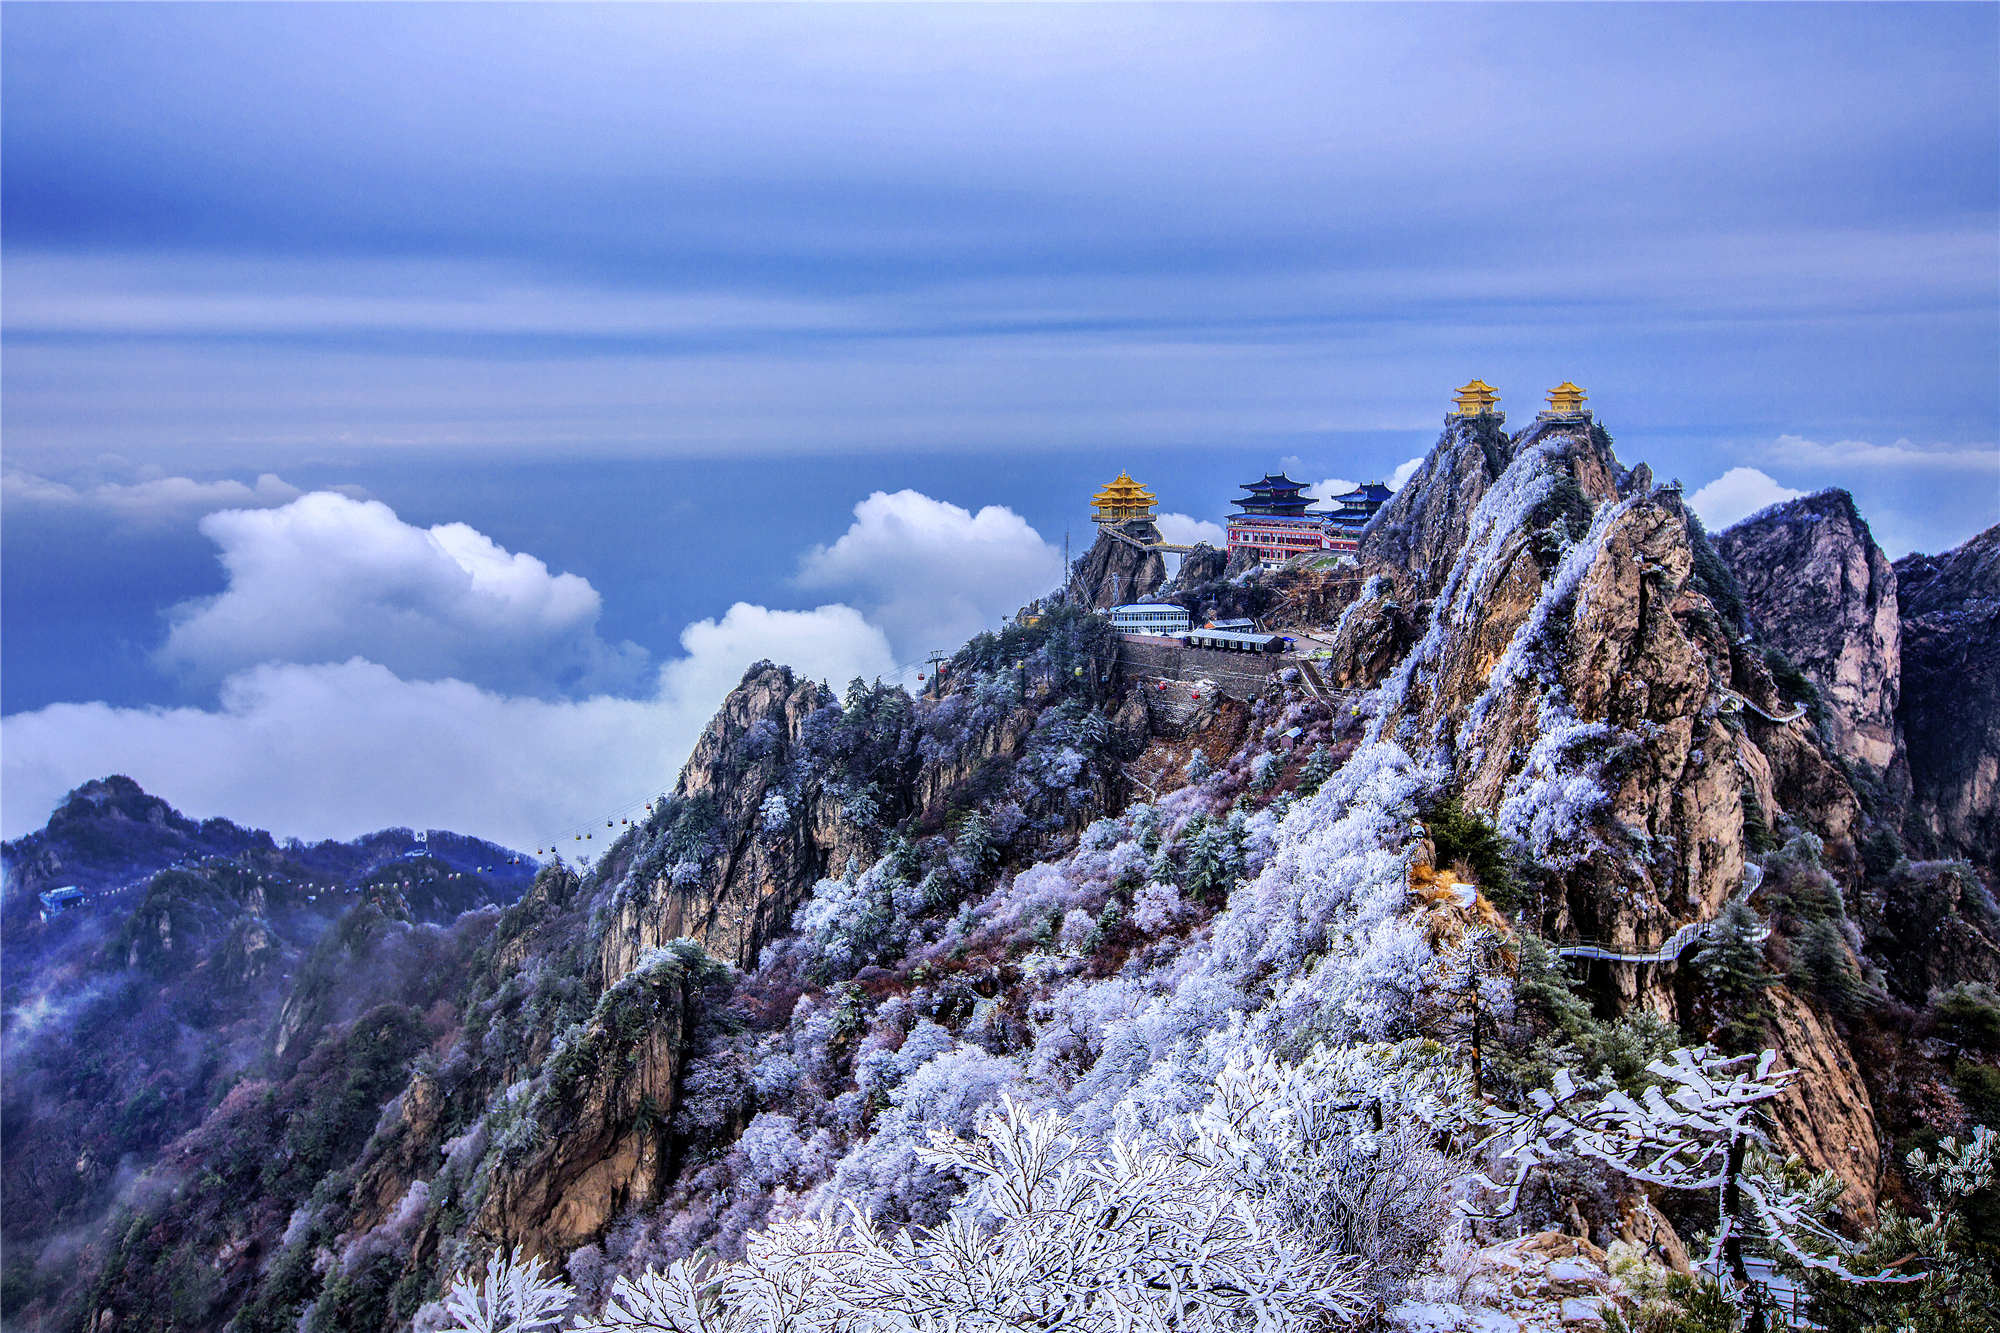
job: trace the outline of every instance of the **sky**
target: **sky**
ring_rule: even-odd
[[[314,837],[400,824],[451,827],[530,847],[670,785],[693,736],[748,661],[769,656],[831,681],[893,671],[1002,618],[1059,577],[1064,536],[1087,536],[1087,494],[1124,468],[1157,490],[1176,534],[1216,536],[1238,481],[1280,467],[1320,484],[1395,478],[1435,440],[1451,387],[1480,375],[1519,421],[1558,380],[1582,383],[1625,460],[1680,479],[1712,528],[1793,495],[1846,486],[1890,554],[1950,548],[2000,517],[2000,6],[1940,6],[200,6],[4,5],[0,40],[0,833],[32,830],[71,785],[121,770],[185,809]]]

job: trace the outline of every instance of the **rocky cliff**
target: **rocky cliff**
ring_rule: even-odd
[[[1402,561],[1462,526],[1466,536],[1444,571],[1425,636],[1392,677],[1378,728],[1447,762],[1468,804],[1489,812],[1526,847],[1549,881],[1547,929],[1618,942],[1617,947],[1650,947],[1688,920],[1712,915],[1743,880],[1742,779],[1732,757],[1738,742],[1723,714],[1733,680],[1730,638],[1710,602],[1695,585],[1687,519],[1676,492],[1630,485],[1604,443],[1588,430],[1534,429],[1492,453],[1509,461],[1491,481],[1482,481],[1490,451],[1462,431],[1443,440],[1405,507],[1410,538],[1367,566],[1421,592],[1438,579],[1428,561],[1414,570]],[[1397,637],[1387,626],[1394,601],[1379,594],[1358,606],[1339,636],[1354,648]],[[1476,490],[1479,502],[1449,522],[1430,518]],[[1334,662],[1336,676],[1360,675],[1357,663]]]
[[[1714,537],[1713,544],[1735,578],[1756,634],[1804,673],[1820,695],[1833,751],[1899,793],[1907,788],[1907,768],[1898,716],[1902,673],[1901,624],[1896,571],[1874,540],[1848,492],[1830,490],[1770,508]]]
[[[1095,542],[1072,569],[1069,590],[1071,603],[1100,610],[1152,597],[1167,580],[1163,553],[1145,548],[1164,539],[1150,521],[1135,521],[1113,529],[1101,529]]]
[[[1953,551],[1938,556],[1910,555],[1895,565],[1900,600],[1903,668],[1900,720],[1908,748],[1913,794],[1911,833],[1921,844],[1936,852],[1970,857],[1989,867],[2000,864],[2000,526],[1992,527]]]
[[[819,683],[796,679],[788,668],[762,663],[752,666],[697,740],[670,796],[653,807],[639,829],[622,844],[607,869],[634,882],[621,894],[602,946],[602,977],[608,986],[627,973],[647,951],[684,936],[696,939],[720,959],[747,966],[774,930],[783,928],[798,900],[844,845],[836,813],[821,807],[820,775],[799,761],[802,732],[815,714],[835,701]]]

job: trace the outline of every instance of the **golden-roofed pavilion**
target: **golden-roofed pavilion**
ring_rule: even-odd
[[[1499,399],[1497,388],[1476,378],[1457,390],[1454,405],[1454,415],[1473,417],[1492,414],[1496,409]]]
[[[1579,415],[1585,411],[1584,404],[1588,394],[1573,382],[1565,381],[1547,392],[1548,405],[1547,415]]]
[[[1094,521],[1100,524],[1120,524],[1141,519],[1150,520],[1155,517],[1156,496],[1121,470],[1119,476],[1093,496]]]

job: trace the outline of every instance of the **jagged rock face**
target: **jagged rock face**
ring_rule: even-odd
[[[1713,538],[1714,546],[1737,580],[1757,634],[1792,660],[1814,684],[1825,702],[1830,736],[1837,753],[1897,787],[1904,781],[1903,742],[1897,718],[1901,676],[1901,632],[1896,571],[1874,541],[1847,491],[1830,490],[1769,509]]]
[[[1484,494],[1508,463],[1510,444],[1491,419],[1455,419],[1417,472],[1371,520],[1360,541],[1360,559],[1366,570],[1399,572],[1425,598],[1434,596],[1467,538],[1467,523]]]
[[[1428,608],[1410,608],[1398,595],[1396,583],[1387,576],[1371,577],[1358,597],[1342,613],[1334,628],[1329,660],[1321,670],[1327,685],[1336,689],[1369,689],[1379,684],[1416,642],[1422,627],[1419,613]]]
[[[1895,564],[1902,620],[1903,665],[1901,722],[1907,744],[1914,797],[1909,831],[1929,850],[1968,857],[1988,867],[2000,862],[2000,525],[1996,525],[1942,556],[1911,555]]]
[[[1839,1201],[1842,1211],[1860,1225],[1872,1224],[1875,1213],[1882,1146],[1866,1085],[1848,1047],[1830,1021],[1782,985],[1769,990],[1773,1044],[1784,1053],[1786,1066],[1798,1071],[1790,1089],[1770,1106],[1778,1140],[1815,1172],[1832,1171],[1848,1188]]]
[[[1225,576],[1229,561],[1229,554],[1204,543],[1197,543],[1183,558],[1180,568],[1166,592],[1189,589]]]
[[[1101,610],[1151,597],[1166,583],[1165,559],[1158,550],[1145,549],[1145,545],[1163,540],[1151,522],[1139,521],[1126,524],[1116,530],[1130,540],[1122,540],[1110,530],[1101,531],[1094,545],[1076,564],[1071,574],[1070,595],[1077,604]]]
[[[677,884],[669,865],[621,901],[601,945],[602,977],[608,987],[632,969],[646,951],[686,935],[695,939],[716,956],[744,967],[752,966],[763,944],[787,924],[791,912],[824,870],[841,839],[833,821],[818,819],[811,800],[781,830],[766,829],[759,813],[769,794],[783,783],[807,717],[833,701],[823,687],[767,662],[752,666],[696,742],[674,790],[676,802],[701,802],[721,846],[700,863],[695,877]]]
[[[1719,704],[1730,676],[1729,640],[1707,599],[1694,589],[1686,517],[1672,491],[1619,497],[1617,464],[1590,434],[1530,432],[1516,442],[1513,463],[1466,521],[1469,538],[1441,591],[1431,631],[1410,659],[1408,684],[1389,732],[1428,748],[1449,762],[1469,804],[1491,811],[1562,877],[1564,926],[1629,945],[1656,942],[1683,920],[1712,914],[1742,880],[1740,785]],[[1568,511],[1593,514],[1586,530],[1559,551],[1548,528]],[[1465,461],[1466,440],[1448,438],[1439,448]]]
[[[1712,918],[1745,884],[1745,794],[1753,794],[1769,819],[1785,813],[1833,841],[1850,837],[1860,810],[1851,786],[1803,720],[1776,723],[1736,704],[1739,697],[1781,717],[1787,714],[1755,645],[1740,645],[1697,575],[1693,534],[1677,489],[1652,487],[1648,473],[1621,469],[1600,432],[1540,426],[1517,436],[1471,512],[1447,522],[1444,496],[1479,490],[1478,463],[1463,433],[1448,433],[1409,490],[1437,486],[1444,495],[1409,497],[1404,535],[1335,636],[1359,679],[1382,654],[1363,645],[1392,637],[1385,622],[1396,593],[1435,586],[1437,595],[1420,642],[1386,678],[1376,730],[1443,769],[1467,806],[1492,813],[1503,832],[1523,845],[1545,878],[1537,929],[1595,939],[1629,954],[1652,950],[1682,924]],[[1787,1064],[1801,1069],[1802,1089],[1779,1113],[1781,1142],[1848,1181],[1857,1213],[1872,1211],[1879,1146],[1870,1103],[1846,1044],[1814,1008],[1789,995],[1776,1008],[1774,1037]],[[1676,1016],[1671,967],[1612,966],[1601,979],[1618,1005]],[[1464,538],[1433,583],[1402,560],[1457,529]]]

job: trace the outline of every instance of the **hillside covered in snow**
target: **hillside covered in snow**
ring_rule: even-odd
[[[422,995],[348,1017],[222,1087],[200,1123],[142,1162],[103,1219],[8,1256],[9,1327],[280,1330],[610,1327],[695,1330],[1170,1329],[1706,1329],[1806,1316],[1825,1327],[1990,1328],[2000,1204],[1990,1126],[2000,1122],[2000,926],[1991,872],[1950,774],[1889,735],[1927,685],[1895,675],[1874,604],[1848,615],[1857,641],[1806,652],[1776,597],[1818,587],[1837,609],[1869,586],[1761,574],[1788,556],[1750,531],[1712,542],[1674,490],[1621,463],[1596,424],[1458,417],[1362,539],[1360,578],[1316,590],[1332,691],[1280,670],[1265,689],[1166,712],[1124,670],[1107,621],[1075,606],[967,643],[923,696],[856,681],[839,693],[770,662],[753,665],[701,738],[680,778],[588,872],[551,864],[513,906],[444,925],[392,923],[453,967]]]

